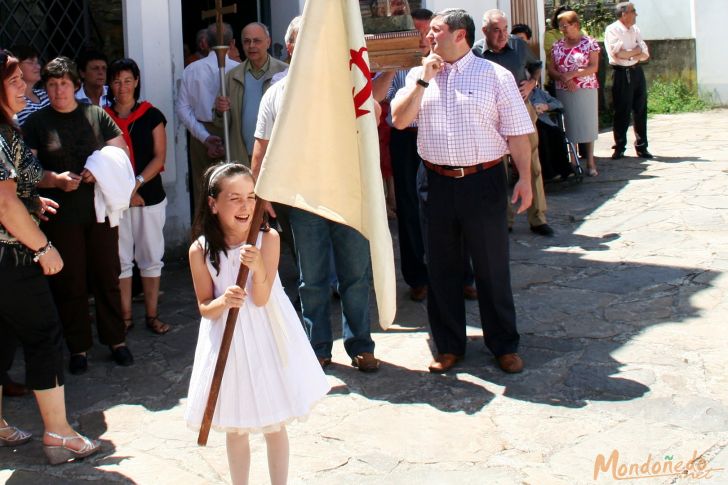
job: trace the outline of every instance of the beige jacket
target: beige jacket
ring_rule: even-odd
[[[228,72],[225,79],[227,95],[230,99],[231,106],[229,120],[231,160],[242,161],[245,165],[250,166],[250,158],[252,154],[253,147],[246,147],[242,133],[242,107],[244,96],[244,87],[245,74],[250,62],[246,60]],[[271,83],[271,79],[276,73],[284,71],[289,65],[269,55],[269,63],[267,71],[263,75],[263,92],[267,90]],[[215,112],[213,123],[222,129],[223,123],[223,117]]]

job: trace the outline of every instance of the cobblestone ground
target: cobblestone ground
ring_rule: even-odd
[[[333,389],[306,422],[289,426],[291,442],[290,482],[325,484],[572,484],[608,482],[648,474],[653,477],[635,483],[728,483],[728,382],[726,353],[728,301],[728,109],[703,113],[654,117],[648,122],[654,161],[629,157],[619,161],[599,159],[600,176],[577,184],[548,184],[549,219],[558,234],[551,240],[531,234],[524,216],[518,218],[512,237],[512,276],[526,369],[520,376],[503,375],[483,347],[476,304],[468,302],[469,346],[464,364],[444,376],[426,372],[431,356],[425,305],[410,302],[400,280],[397,324],[387,332],[376,332],[377,354],[384,362],[378,375],[364,375],[350,367],[340,340],[335,343],[334,363],[327,372]],[[137,364],[121,369],[110,362],[108,350],[97,345],[91,350],[88,374],[67,377],[68,414],[81,431],[103,441],[103,453],[83,461],[56,467],[46,466],[39,437],[43,429],[32,397],[3,400],[7,420],[37,435],[31,443],[16,449],[0,448],[0,481],[13,484],[66,483],[214,484],[229,483],[223,435],[213,433],[206,448],[196,446],[196,433],[186,429],[182,419],[195,344],[198,320],[189,274],[183,262],[169,262],[163,277],[162,315],[175,329],[161,338],[144,330],[142,305],[135,305],[136,326],[129,339]],[[254,437],[251,483],[267,483],[264,440]],[[596,154],[608,158],[612,133],[603,133],[597,143]],[[283,267],[284,280],[290,289],[294,281],[290,267]],[[699,456],[689,474],[673,474]],[[600,454],[608,464],[595,474],[595,461]],[[22,362],[17,362],[12,373],[22,380]]]

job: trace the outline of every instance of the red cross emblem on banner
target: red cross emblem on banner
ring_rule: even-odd
[[[367,50],[365,46],[356,51],[350,48],[350,71],[354,64],[362,73],[366,80],[366,85],[362,87],[360,91],[355,93],[355,88],[352,89],[353,98],[356,116],[357,118],[369,113],[370,111],[361,108],[366,101],[372,94],[373,90],[370,70],[364,58],[364,54]]]

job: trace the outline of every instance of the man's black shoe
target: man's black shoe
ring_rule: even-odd
[[[88,363],[86,354],[74,354],[70,356],[69,367],[69,372],[74,375],[78,375],[82,374],[86,372],[88,368]]]
[[[126,345],[124,345],[111,349],[111,356],[115,363],[120,366],[131,366],[134,362],[133,356],[130,351]]]
[[[638,150],[637,153],[638,158],[651,159],[653,158],[653,156],[650,152],[645,149],[646,150]]]
[[[624,158],[625,153],[624,150],[621,150],[615,149],[611,157],[612,160],[618,160]]]
[[[530,230],[535,233],[542,236],[548,237],[552,237],[554,236],[554,232],[552,228],[547,224],[540,224],[542,225],[532,226],[531,225]]]

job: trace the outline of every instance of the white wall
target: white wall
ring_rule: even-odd
[[[728,0],[693,0],[696,47],[697,74],[699,88],[702,94],[710,95],[717,104],[728,105],[728,57],[725,52],[724,30],[728,16]]]
[[[693,0],[631,0],[637,11],[637,24],[646,40],[657,39],[684,39],[693,38],[691,6]],[[728,3],[724,0],[716,3]]]
[[[283,58],[287,57],[286,56],[284,38],[287,28],[291,20],[302,13],[305,0],[271,0],[271,26],[272,46],[277,43],[282,45]]]
[[[181,0],[123,0],[123,16],[125,47],[125,54],[137,62],[141,72],[141,97],[148,100],[159,109],[167,119],[167,158],[162,176],[168,201],[166,222],[164,230],[166,247],[178,247],[188,242],[190,221],[187,176],[186,133],[183,125],[178,121],[174,111],[174,102],[184,66],[183,61],[183,52]]]

